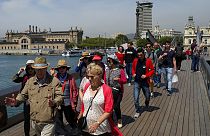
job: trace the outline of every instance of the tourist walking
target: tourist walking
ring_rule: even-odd
[[[114,124],[114,123],[111,116],[113,111],[113,100],[112,89],[101,81],[102,80],[103,70],[99,65],[96,64],[92,66],[91,65],[90,70],[87,75],[91,84],[87,84],[84,91],[84,94],[82,102],[81,111],[79,117],[79,123],[81,117],[86,117],[87,123],[87,127],[86,125],[83,129],[83,135],[88,136],[94,135],[107,136],[113,136],[111,135],[118,136],[122,136],[122,134]]]
[[[159,57],[162,51],[162,49],[160,47],[159,43],[156,42],[153,44],[154,52],[157,56],[157,60],[156,64],[154,68],[155,68],[154,81],[154,87],[158,86],[157,87],[159,88],[160,87],[161,79],[161,69],[162,65],[158,60]]]
[[[177,70],[180,71],[181,69],[181,65],[183,58],[183,54],[184,56],[183,52],[183,48],[180,44],[179,42],[177,45],[177,47],[175,47],[175,52],[176,54],[175,59],[176,57],[176,62]]]
[[[35,70],[35,76],[30,78],[26,83],[23,89],[20,94],[18,94],[16,98],[10,98],[6,97],[4,102],[8,105],[13,106],[19,106],[23,101],[24,103],[27,99],[30,105],[30,117],[32,121],[32,128],[34,128],[37,136],[53,136],[54,134],[54,119],[56,112],[56,107],[58,107],[63,102],[63,98],[62,87],[59,80],[55,77],[51,76],[47,71],[47,69],[49,65],[44,57],[36,57],[32,66]]]
[[[118,59],[120,64],[123,66],[125,66],[125,62],[124,59],[125,55],[123,46],[118,46],[118,51],[114,54],[116,55]]]
[[[57,109],[56,120],[56,128],[64,128],[65,126],[65,124],[63,122],[63,113],[65,116],[65,118],[68,123],[71,127],[72,128],[76,128],[76,111],[78,96],[78,91],[76,83],[74,77],[70,74],[68,72],[71,67],[67,64],[66,60],[62,59],[61,58],[58,62],[56,68],[55,66],[55,70],[58,72],[54,76],[58,78],[62,85],[62,91],[64,96],[64,100],[62,104],[60,109]],[[57,134],[58,133],[57,130],[56,130]]]
[[[132,70],[132,75],[135,79],[134,80],[134,87],[133,91],[134,101],[135,108],[136,114],[135,112],[134,118],[138,118],[140,115],[142,111],[139,104],[140,94],[140,92],[141,88],[145,97],[145,105],[148,109],[149,105],[150,97],[149,82],[151,81],[149,81],[151,77],[154,73],[154,67],[150,58],[146,58],[145,55],[144,49],[140,47],[140,48],[137,49],[137,52],[138,58],[135,58],[133,63]]]
[[[127,80],[126,78],[124,69],[119,67],[119,62],[115,54],[111,55],[108,55],[107,61],[108,69],[106,71],[106,75],[107,83],[112,89],[113,96],[114,100],[114,112],[116,116],[118,128],[121,128],[122,126],[122,118],[120,105],[122,100],[124,88],[123,89],[123,84],[125,84]]]
[[[28,60],[25,67],[21,67],[17,74],[14,75],[12,79],[14,81],[12,82],[18,83],[22,83],[21,86],[20,92],[19,92],[20,94],[23,89],[28,79],[34,76],[35,75],[35,71],[31,66],[33,63],[34,65],[34,60]],[[26,100],[24,103],[23,109],[24,117],[24,132],[25,136],[30,136],[30,106],[28,101]],[[23,76],[19,76],[24,72],[25,70],[25,74]]]
[[[75,72],[79,72],[80,78],[80,82],[82,79],[85,75],[86,69],[88,64],[92,61],[90,55],[90,53],[88,52],[83,52],[81,58],[79,60],[77,65],[75,69]]]
[[[157,56],[153,50],[152,51],[152,47],[150,43],[147,43],[146,46],[146,51],[145,56],[146,58],[150,58],[152,61],[152,63],[155,69],[156,69],[157,61]],[[153,97],[154,95],[154,80],[153,80],[155,72],[150,78],[149,82],[150,90],[151,91],[150,96]]]
[[[170,49],[170,43],[168,42],[166,42],[165,48],[161,53],[161,54],[158,59],[159,62],[162,63],[162,72],[164,76],[165,86],[166,84],[166,89],[168,93],[169,97],[172,93],[172,79],[173,73],[176,73],[176,64],[175,53],[174,51]]]
[[[124,58],[126,66],[126,72],[128,76],[128,81],[127,79],[128,85],[129,87],[131,85],[132,77],[132,67],[133,61],[136,57],[136,51],[133,46],[133,43],[131,42],[130,41],[127,45],[128,48],[125,50],[125,57]]]

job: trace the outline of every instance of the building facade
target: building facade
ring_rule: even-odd
[[[136,4],[137,2],[136,15],[136,32],[135,37],[137,38],[141,37],[142,38],[141,36],[145,34],[147,30],[153,31],[152,30],[152,11],[153,3],[149,2],[141,2],[137,1]]]
[[[194,38],[195,39],[197,40],[197,44],[200,45],[201,43],[205,46],[210,46],[210,23],[209,26],[205,27],[196,27],[193,19],[193,16],[189,16],[188,18],[188,22],[185,26],[184,34],[184,38],[183,45],[187,47],[189,47],[192,43]]]
[[[78,30],[77,27],[74,29],[71,28],[69,31],[54,31],[54,32],[50,30],[48,31],[45,30],[41,32],[39,29],[39,32],[37,26],[33,26],[29,25],[29,27],[28,31],[23,33],[13,32],[7,32],[5,35],[5,42],[1,42],[0,45],[0,52],[5,53],[5,52],[10,53],[15,53],[13,52],[22,53],[32,53],[36,52],[41,53],[49,51],[53,51],[57,52],[65,50],[65,46],[68,42],[72,43],[77,44],[81,43],[82,39],[83,32],[82,30]]]
[[[181,31],[177,31],[173,29],[160,29],[160,26],[158,25],[157,24],[154,28],[154,30],[152,32],[155,38],[156,39],[160,39],[162,37],[166,37],[164,36],[171,37],[183,37],[183,33]]]

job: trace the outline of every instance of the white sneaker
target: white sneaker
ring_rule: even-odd
[[[131,83],[128,83],[128,86],[131,86]]]
[[[118,128],[122,128],[122,120],[120,118],[118,121],[117,127],[118,125]]]
[[[151,91],[150,96],[153,97],[154,95],[153,91],[152,93]]]
[[[140,115],[141,114],[136,112],[134,116],[134,118],[138,118]]]

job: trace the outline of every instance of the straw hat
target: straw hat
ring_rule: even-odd
[[[47,68],[49,65],[49,63],[47,63],[46,58],[42,57],[36,57],[34,61],[34,65],[33,63],[32,68],[36,69],[40,69]]]
[[[66,67],[68,71],[71,67],[67,65],[67,63],[65,59],[60,59],[58,62],[56,67],[54,68],[57,70],[61,67]]]
[[[90,53],[86,51],[82,53],[82,57],[79,59],[84,59],[86,57],[90,57]]]

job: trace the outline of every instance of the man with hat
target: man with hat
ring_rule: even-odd
[[[33,63],[34,65],[34,60],[27,60],[26,65],[25,67],[21,67],[19,71],[14,75],[12,79],[13,81],[13,82],[17,83],[21,83],[21,87],[20,92],[21,94],[22,89],[23,89],[27,81],[27,80],[35,75],[35,71],[31,66]],[[26,102],[25,100],[23,108],[24,116],[24,130],[25,136],[29,136],[30,134],[30,106],[27,100]],[[19,76],[24,72],[25,71],[24,75],[23,76]]]
[[[137,49],[137,52],[138,58],[135,58],[133,62],[132,69],[132,75],[135,79],[134,80],[134,88],[133,93],[134,99],[134,103],[136,111],[134,118],[138,118],[140,116],[141,112],[141,108],[139,105],[139,100],[140,90],[141,88],[145,97],[145,105],[147,109],[149,106],[150,97],[149,82],[151,77],[154,73],[154,67],[151,59],[150,58],[146,58],[145,55],[144,49],[140,47],[140,48]]]
[[[7,105],[14,106],[18,105],[28,99],[28,101],[30,105],[30,115],[32,122],[32,126],[35,130],[37,135],[46,136],[50,136],[54,135],[54,116],[56,112],[55,108],[60,105],[63,101],[62,87],[60,81],[56,78],[50,75],[47,71],[47,69],[49,65],[44,57],[36,57],[33,66],[32,64],[32,68],[34,68],[36,73],[34,77],[32,77],[27,81],[25,86],[21,92],[22,93],[18,94],[16,98],[5,98],[5,102]]]
[[[56,67],[55,68],[56,72],[57,70],[57,74],[55,74],[55,78],[56,76],[60,81],[62,84],[62,91],[64,95],[64,100],[61,106],[61,110],[60,108],[57,113],[57,118],[58,120],[56,122],[57,125],[62,125],[59,127],[64,127],[63,120],[63,112],[64,114],[66,119],[69,124],[72,128],[76,127],[76,109],[78,97],[78,91],[77,86],[75,80],[72,75],[71,75],[68,73],[67,72],[71,67],[67,65],[67,64],[66,60],[62,59],[61,58],[58,62]]]
[[[75,69],[75,72],[79,72],[80,73],[80,77],[81,81],[82,79],[85,75],[86,70],[87,66],[90,62],[90,53],[86,51],[87,52],[83,52],[81,58],[79,60],[78,64]]]

